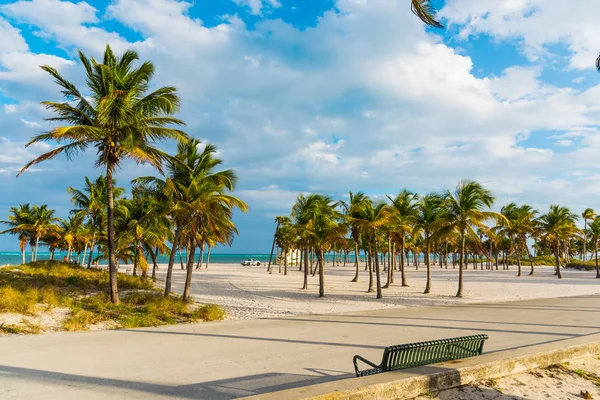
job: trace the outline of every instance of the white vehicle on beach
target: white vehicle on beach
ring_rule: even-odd
[[[241,262],[241,265],[246,266],[259,266],[261,265],[260,261],[253,259],[250,258],[246,260]]]

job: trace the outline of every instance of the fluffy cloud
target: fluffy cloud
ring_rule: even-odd
[[[533,60],[548,55],[547,45],[564,44],[572,54],[570,61],[570,67],[581,69],[591,68],[600,48],[600,37],[597,33],[597,16],[600,12],[600,2],[593,0],[580,0],[576,2],[557,0],[508,0],[504,1],[490,0],[448,0],[441,13],[450,23],[460,25],[463,40],[479,33],[489,34],[501,40],[522,38],[525,53]]]
[[[115,0],[103,11],[84,3],[50,0],[18,1],[1,7],[0,29],[11,41],[0,44],[0,90],[18,102],[5,105],[0,124],[11,147],[46,127],[44,110],[32,104],[58,94],[49,79],[39,74],[37,65],[50,62],[76,82],[84,82],[75,61],[31,51],[15,25],[28,23],[43,37],[70,53],[77,47],[98,58],[106,42],[120,50],[130,46],[156,65],[156,85],[173,84],[179,88],[183,103],[181,116],[188,124],[188,132],[217,144],[227,167],[235,167],[240,177],[240,196],[263,216],[286,213],[298,192],[321,191],[340,196],[350,190],[365,190],[372,194],[392,193],[405,186],[421,192],[452,187],[463,177],[475,178],[492,187],[502,200],[527,201],[545,207],[549,201],[581,203],[573,194],[581,184],[590,201],[600,199],[594,186],[598,171],[600,87],[581,81],[576,88],[543,80],[550,44],[562,42],[571,48],[570,67],[584,66],[578,59],[596,44],[582,39],[584,29],[572,31],[572,35],[536,30],[536,26],[554,26],[565,31],[577,22],[565,10],[563,22],[552,25],[559,1],[520,0],[504,2],[449,0],[442,13],[452,24],[459,24],[463,40],[483,32],[504,40],[518,37],[535,63],[511,66],[498,73],[482,73],[469,54],[427,31],[402,2],[383,0],[337,0],[334,8],[325,11],[313,26],[300,28],[280,19],[262,18],[250,28],[241,16],[223,16],[218,24],[208,27],[194,12],[192,3],[172,0]],[[92,159],[81,157],[77,176],[62,162],[52,163],[53,177],[78,186],[83,174],[94,174]],[[255,15],[286,4],[282,1],[238,1]],[[153,173],[149,168],[126,164],[118,178],[124,183],[137,174]],[[130,30],[143,39],[128,44],[120,30]],[[113,33],[102,24],[106,19],[121,27]],[[45,12],[71,16],[66,19],[44,18]],[[45,193],[55,189],[43,184],[38,188]],[[20,154],[19,163],[31,154]]]

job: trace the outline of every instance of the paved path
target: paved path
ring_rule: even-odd
[[[487,333],[490,337],[484,351],[489,352],[542,343],[556,342],[558,347],[561,340],[600,332],[600,296],[579,297],[494,304],[474,304],[454,306],[386,310],[343,314],[172,326],[153,329],[48,334],[37,336],[0,338],[0,398],[86,399],[117,398],[181,398],[226,399],[348,377],[352,374],[351,357],[357,353],[373,359],[380,357],[382,347],[386,345],[478,333]]]

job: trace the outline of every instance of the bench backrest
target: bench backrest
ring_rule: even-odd
[[[381,366],[384,372],[414,367],[441,362],[471,357],[482,354],[484,341],[489,337],[486,335],[473,335],[469,336],[415,343],[392,346],[385,348]]]

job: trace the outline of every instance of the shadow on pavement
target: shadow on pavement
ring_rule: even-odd
[[[129,398],[136,392],[150,394],[159,397],[169,397],[189,399],[207,399],[224,400],[316,384],[338,379],[349,378],[353,376],[349,374],[339,375],[330,375],[320,369],[319,376],[299,374],[277,373],[267,373],[186,385],[173,385],[157,384],[148,382],[103,378],[25,368],[6,366],[0,365],[0,379],[21,380],[52,385],[64,386],[68,390],[99,390],[105,392],[107,397],[127,394]],[[66,391],[64,398],[69,398],[71,393]],[[27,393],[23,393],[23,397],[27,397]]]

